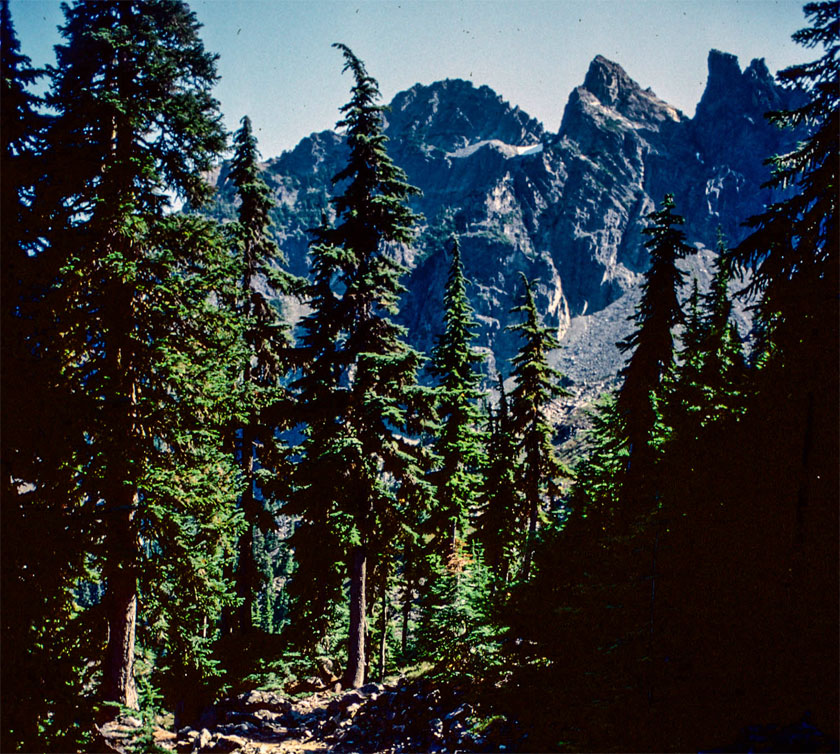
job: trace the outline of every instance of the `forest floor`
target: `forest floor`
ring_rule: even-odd
[[[461,688],[436,685],[428,679],[408,679],[400,676],[381,684],[369,683],[361,688],[335,692],[327,690],[296,698],[270,691],[254,690],[220,702],[202,719],[201,728],[183,728],[176,733],[159,726],[153,731],[154,743],[163,750],[178,752],[241,752],[245,754],[291,754],[295,752],[429,752],[486,750],[492,739],[508,733],[500,729],[499,720],[481,720],[467,701],[467,692]],[[114,751],[127,752],[142,730],[130,720],[124,720],[101,728],[106,744]]]

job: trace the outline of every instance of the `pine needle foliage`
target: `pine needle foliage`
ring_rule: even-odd
[[[258,578],[254,552],[255,528],[264,533],[275,526],[273,517],[265,507],[264,498],[274,493],[284,497],[288,495],[291,467],[287,450],[278,437],[279,431],[289,429],[292,422],[291,397],[283,385],[290,363],[292,340],[290,328],[268,296],[270,290],[276,298],[290,295],[303,284],[279,266],[285,260],[271,233],[271,211],[277,204],[260,172],[257,142],[249,117],[244,116],[234,137],[234,150],[229,176],[239,198],[238,222],[228,227],[240,254],[241,286],[237,299],[237,310],[243,326],[244,349],[242,367],[242,424],[237,428],[240,464],[246,484],[240,503],[247,527],[239,540],[236,576],[238,598],[241,602],[227,630],[244,635],[251,631]]]
[[[306,428],[295,478],[297,490],[287,512],[301,517],[301,525],[292,538],[297,553],[312,546],[314,538],[321,538],[318,550],[323,553],[325,540],[334,544],[347,565],[350,578],[350,634],[346,683],[355,687],[364,682],[365,662],[366,582],[369,558],[380,558],[411,519],[406,509],[429,494],[423,476],[427,457],[421,445],[409,439],[426,431],[431,405],[431,394],[415,382],[423,357],[404,343],[405,331],[392,321],[403,287],[398,280],[405,270],[393,259],[393,247],[411,242],[416,217],[407,204],[418,192],[386,153],[378,85],[347,46],[337,44],[354,79],[351,99],[343,108],[338,127],[345,131],[349,149],[348,165],[332,179],[342,189],[333,201],[334,223],[323,222],[311,244],[312,276],[308,297],[312,312],[301,322],[301,371],[295,383]],[[340,586],[338,567],[313,552],[305,561],[300,558],[292,586],[297,604],[320,604],[326,616]]]
[[[527,514],[527,532],[523,547],[522,576],[526,581],[529,577],[537,527],[546,497],[553,498],[559,493],[558,478],[570,474],[557,458],[553,447],[554,427],[548,412],[549,406],[554,399],[569,394],[559,383],[563,374],[548,365],[548,354],[561,346],[549,328],[541,324],[533,294],[532,285],[523,275],[524,301],[510,311],[524,315],[524,321],[510,327],[511,331],[520,333],[523,343],[512,361],[515,386],[511,394],[511,419],[513,429],[518,439],[521,458],[521,483]]]
[[[40,304],[51,317],[52,332],[43,345],[44,356],[59,365],[56,381],[78,423],[63,435],[54,477],[40,484],[54,510],[72,509],[68,535],[77,551],[85,554],[106,585],[99,632],[103,699],[131,707],[138,703],[133,678],[135,633],[167,655],[173,676],[202,678],[213,672],[201,624],[226,598],[227,588],[218,574],[239,521],[233,505],[238,488],[230,457],[219,451],[222,418],[231,411],[239,331],[233,313],[222,306],[226,281],[232,279],[231,257],[215,223],[197,216],[171,214],[168,191],[196,206],[211,192],[202,175],[226,144],[216,104],[209,91],[215,80],[215,58],[204,51],[194,14],[179,0],[79,3],[65,7],[64,43],[56,47],[57,65],[49,69],[51,85],[45,100],[55,114],[46,136],[50,189],[41,197],[49,222],[46,254],[60,261],[54,282]]]
[[[482,454],[480,400],[482,393],[478,388],[482,375],[476,370],[484,360],[484,356],[471,345],[475,338],[476,324],[472,307],[466,295],[466,284],[458,239],[455,235],[452,240],[452,258],[444,295],[444,330],[433,350],[429,372],[437,380],[436,405],[441,424],[434,448],[440,465],[431,476],[438,493],[432,519],[439,543],[438,549],[442,557],[453,553],[456,540],[462,535],[476,501],[479,480],[478,467]]]

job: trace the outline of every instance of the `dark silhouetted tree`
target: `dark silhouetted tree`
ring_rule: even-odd
[[[559,384],[562,374],[548,365],[548,353],[559,347],[559,343],[549,329],[541,324],[530,284],[523,275],[524,301],[510,311],[524,315],[524,321],[509,328],[519,333],[524,343],[512,361],[515,386],[511,393],[511,423],[518,439],[521,458],[521,486],[527,517],[527,530],[522,550],[522,578],[529,579],[538,523],[547,498],[552,498],[558,493],[557,478],[569,474],[556,458],[553,446],[554,428],[548,410],[553,399],[569,394]]]
[[[433,517],[439,541],[439,551],[442,556],[455,554],[458,537],[463,532],[471,510],[475,504],[479,478],[477,471],[482,452],[479,400],[482,394],[478,387],[481,377],[476,369],[485,359],[473,346],[475,322],[473,310],[466,295],[466,284],[457,236],[452,238],[452,259],[444,296],[444,330],[433,351],[429,372],[438,380],[436,409],[442,423],[433,448],[439,458],[439,468],[431,475],[437,491]]]
[[[656,454],[652,445],[655,426],[658,420],[656,401],[662,377],[671,369],[674,356],[673,328],[683,320],[678,293],[684,277],[676,262],[694,251],[685,242],[685,236],[680,227],[685,220],[674,212],[675,206],[673,195],[667,194],[660,209],[647,216],[652,224],[642,231],[651,238],[645,243],[651,262],[642,287],[642,297],[633,319],[637,325],[635,331],[618,345],[622,352],[632,352],[621,374],[624,380],[617,397],[617,408],[628,445],[628,456],[624,475],[622,501],[631,507],[649,497]]]
[[[338,126],[345,130],[349,148],[348,165],[332,179],[343,188],[333,202],[335,222],[317,229],[311,249],[313,273],[308,297],[312,311],[301,323],[301,375],[296,382],[306,433],[296,477],[297,491],[288,511],[303,518],[293,540],[298,554],[306,542],[319,541],[318,552],[298,559],[297,590],[317,573],[332,572],[332,578],[319,586],[323,610],[338,585],[334,568],[324,562],[328,542],[346,559],[350,578],[348,660],[344,684],[358,688],[364,681],[366,668],[367,578],[372,562],[385,555],[400,532],[406,506],[429,493],[423,488],[424,449],[408,437],[424,431],[429,416],[430,393],[416,385],[416,374],[423,358],[404,343],[404,331],[392,321],[402,289],[399,279],[405,270],[393,259],[394,246],[411,242],[415,217],[407,202],[418,193],[387,155],[378,86],[357,57],[345,45],[336,45],[345,57],[345,67],[354,77],[351,100],[344,106]]]

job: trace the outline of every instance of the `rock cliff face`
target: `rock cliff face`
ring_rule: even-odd
[[[566,347],[557,357],[560,367],[575,381],[599,382],[613,376],[623,361],[613,343],[626,334],[641,277],[648,263],[642,232],[647,216],[667,193],[673,193],[690,242],[712,249],[720,226],[732,245],[744,236],[743,221],[760,210],[770,196],[760,185],[770,177],[764,159],[789,147],[793,137],[766,124],[763,112],[789,107],[795,95],[776,86],[763,61],[755,59],[743,73],[735,56],[713,50],[709,56],[708,84],[692,119],[632,80],[619,65],[600,56],[593,60],[581,86],[571,92],[558,133],[553,133],[487,88],[456,79],[416,86],[395,96],[386,119],[390,154],[424,192],[414,208],[425,216],[416,244],[401,255],[410,272],[401,317],[415,346],[428,353],[442,326],[441,302],[448,265],[447,238],[453,231],[459,233],[471,299],[480,323],[479,342],[502,373],[519,343],[506,329],[519,286],[519,271],[537,280],[538,302],[546,322],[556,329]],[[317,225],[333,191],[330,179],[343,165],[347,149],[340,135],[327,131],[307,137],[295,149],[267,162],[266,175],[280,203],[275,217],[279,241],[295,273],[306,273],[307,228]],[[225,170],[220,174],[220,214],[232,211]],[[707,278],[711,254],[705,253],[690,263],[701,278]]]

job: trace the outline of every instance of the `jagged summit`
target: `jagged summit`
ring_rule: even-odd
[[[628,317],[649,261],[642,232],[649,214],[668,192],[674,194],[691,243],[713,249],[720,226],[732,246],[744,236],[743,222],[763,208],[771,195],[760,185],[770,177],[764,159],[788,149],[795,135],[772,128],[762,116],[769,109],[788,109],[791,93],[775,85],[764,62],[756,59],[743,72],[735,56],[713,50],[709,56],[709,83],[692,119],[638,84],[619,64],[599,55],[591,63],[581,84],[571,93],[558,134],[547,134],[541,124],[488,87],[457,79],[416,85],[396,95],[386,113],[389,154],[423,192],[412,205],[423,217],[414,246],[394,251],[409,269],[400,317],[414,346],[428,353],[441,329],[441,302],[448,269],[446,242],[453,230],[459,234],[470,299],[478,321],[479,345],[503,365],[519,346],[516,334],[507,330],[520,285],[519,272],[536,281],[535,294],[545,322],[562,337],[561,368],[570,378],[594,384],[613,375],[624,359],[613,344],[627,335]],[[295,274],[306,274],[308,229],[318,225],[334,191],[330,178],[345,164],[347,147],[343,135],[325,131],[306,138],[294,149],[267,163],[265,175],[280,205],[274,215],[278,240]],[[221,173],[223,211],[233,212],[233,197]]]
[[[703,160],[724,164],[737,160],[748,162],[741,171],[760,184],[769,179],[769,170],[763,163],[765,158],[774,153],[779,145],[780,131],[766,121],[765,114],[769,111],[788,109],[795,106],[801,94],[777,86],[763,59],[756,59],[742,72],[736,56],[717,50],[711,50],[708,57],[708,77],[705,89],[692,120],[691,129],[698,152]]]
[[[630,95],[640,89],[639,85],[629,77],[625,70],[618,64],[609,60],[601,55],[597,55],[591,63],[584,80],[583,87],[597,97],[599,101],[608,106],[615,108],[621,103],[626,101]]]
[[[763,114],[769,110],[785,106],[787,98],[786,93],[777,86],[763,59],[753,59],[745,71],[741,71],[738,59],[735,55],[714,49],[708,55],[708,77],[706,86],[696,111],[695,119],[713,116],[723,109],[747,109],[750,116],[757,115],[763,118]]]
[[[478,142],[494,140],[513,145],[538,144],[543,136],[543,125],[518,108],[511,105],[486,85],[478,87],[463,79],[448,79],[428,85],[418,84],[396,95],[387,114],[387,130],[389,134],[399,134],[405,139],[450,153]]]
[[[663,124],[681,122],[685,117],[682,112],[657,97],[651,89],[644,89],[618,64],[598,54],[591,62],[583,83],[572,92],[566,107],[560,129],[560,136],[575,136],[587,130],[593,122],[599,127],[606,124],[615,129],[640,129],[658,131]]]

